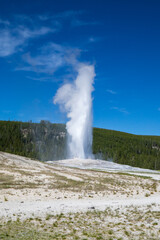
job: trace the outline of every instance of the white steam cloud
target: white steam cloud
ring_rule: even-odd
[[[58,103],[62,107],[63,107],[66,113],[67,113],[68,121],[66,125],[67,130],[68,134],[68,157],[71,158],[77,157],[78,158],[87,158],[92,157],[92,97],[93,85],[95,73],[93,65],[81,65],[78,69],[78,74],[76,80],[71,84],[65,84],[60,88],[58,90],[54,98],[54,104]]]

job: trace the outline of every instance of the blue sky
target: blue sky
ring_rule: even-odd
[[[93,125],[97,127],[117,130],[137,134],[160,135],[160,96],[159,92],[160,86],[160,1],[156,0],[135,1],[120,0],[83,0],[79,1],[63,0],[56,1],[50,0],[30,0],[26,1],[14,0],[0,0],[0,113],[0,120],[14,120],[39,122],[42,119],[61,123],[66,121],[65,115],[60,112],[58,106],[53,105],[53,97],[58,89],[64,82],[73,81],[75,77],[73,65],[78,61],[86,63],[95,64],[96,77],[94,86],[95,90],[93,94]]]

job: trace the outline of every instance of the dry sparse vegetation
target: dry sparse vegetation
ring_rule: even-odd
[[[0,239],[13,239],[17,240],[24,239],[22,240],[35,239],[39,240],[62,239],[68,239],[66,240],[75,239],[92,239],[90,240],[106,239],[121,240],[119,239],[149,240],[147,239],[158,240],[159,238],[160,230],[160,211],[154,211],[155,206],[150,206],[149,212],[147,207],[142,210],[140,208],[132,206],[127,208],[123,209],[118,208],[114,210],[108,207],[105,211],[90,211],[83,213],[73,213],[53,215],[48,215],[44,218],[30,218],[22,222],[18,219],[15,221],[8,220],[5,224],[0,225]]]
[[[160,233],[160,212],[158,203],[150,200],[158,199],[160,196],[160,181],[144,176],[136,176],[132,174],[124,173],[114,173],[95,170],[85,170],[66,167],[44,163],[8,154],[0,153],[0,215],[1,219],[0,224],[0,239],[26,240],[33,239],[41,240],[50,239],[87,239],[108,239],[112,240],[123,239],[147,239],[158,240]],[[12,203],[19,204],[16,210]],[[31,210],[23,210],[29,206]],[[35,206],[39,206],[38,210],[34,209]],[[51,205],[45,206],[46,203]],[[54,207],[51,206],[54,202]],[[55,212],[58,208],[58,213]],[[32,210],[32,204],[34,205]]]

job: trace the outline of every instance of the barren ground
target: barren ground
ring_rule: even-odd
[[[44,239],[111,239],[134,239],[160,239],[160,173],[152,171],[140,170],[123,167],[119,169],[103,168],[98,167],[99,162],[93,162],[97,166],[91,169],[93,160],[74,160],[70,160],[70,167],[65,166],[67,160],[53,163],[45,163],[6,153],[0,152],[0,239],[35,239],[39,240]],[[77,165],[73,163],[77,161]],[[87,164],[91,165],[88,168]]]

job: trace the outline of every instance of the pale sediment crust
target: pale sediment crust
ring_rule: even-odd
[[[34,214],[34,216],[43,216],[49,213],[55,214],[62,213],[87,211],[91,209],[103,210],[107,207],[117,208],[118,207],[124,208],[131,205],[138,206],[145,206],[149,204],[159,204],[160,194],[160,174],[154,171],[143,169],[139,169],[100,160],[82,159],[75,159],[56,161],[49,163],[44,163],[32,160],[27,158],[6,153],[0,153],[0,172],[1,176],[0,201],[0,217],[15,219],[17,215],[23,219],[30,217]],[[92,170],[96,168],[106,172]],[[76,168],[70,168],[65,166],[66,166],[78,167]],[[133,174],[139,175],[134,177]]]

